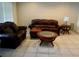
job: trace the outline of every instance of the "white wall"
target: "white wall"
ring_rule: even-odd
[[[76,21],[75,28],[76,32],[78,32],[79,34],[79,14]]]
[[[71,3],[73,2],[69,3],[66,3],[62,2],[64,3],[56,2],[57,3],[53,2],[40,2],[36,3],[32,2],[19,2],[21,3],[17,3],[17,7],[18,17],[18,21],[19,25],[26,25],[30,24],[31,20],[34,19],[38,18],[42,19],[40,18],[50,19],[54,19],[59,21],[59,24],[62,24],[63,22],[63,17],[65,16],[69,16],[70,18],[69,24],[70,23],[74,23],[77,18],[77,16],[79,13],[79,3],[77,2]]]
[[[64,2],[66,3],[62,2],[37,2],[39,3],[33,2],[19,2],[21,3],[17,3],[17,7],[18,19],[18,24],[21,25],[29,25],[30,24],[32,19],[39,19],[37,18],[42,19],[42,18],[45,19],[53,19],[58,20],[60,26],[60,24],[63,24],[63,20],[64,16],[69,16],[70,17],[69,22],[70,23],[74,23],[75,27],[74,28],[75,31],[79,32],[79,28],[77,23],[79,22],[77,22],[79,19],[78,20],[79,10],[79,2]]]

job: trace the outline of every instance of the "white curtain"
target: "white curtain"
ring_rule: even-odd
[[[0,2],[0,23],[2,23],[8,21],[13,21],[13,16],[12,3],[10,2]]]

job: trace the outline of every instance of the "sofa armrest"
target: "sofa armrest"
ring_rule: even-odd
[[[31,29],[32,29],[33,25],[32,24],[27,27]]]
[[[27,26],[18,26],[19,30],[26,30],[27,28]]]
[[[17,36],[14,34],[0,34],[0,39],[3,40],[1,39],[11,38],[15,38]]]
[[[21,30],[16,33],[17,37],[21,37],[24,33],[27,33],[25,32],[27,31]]]

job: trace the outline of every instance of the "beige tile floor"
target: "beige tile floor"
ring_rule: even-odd
[[[79,57],[79,34],[71,33],[72,34],[67,35],[69,34],[66,34],[58,36],[54,42],[54,46],[53,48],[50,44],[46,46],[42,44],[41,48],[40,45],[39,47],[40,41],[39,39],[31,39],[28,37],[26,38],[18,48],[14,49],[8,49],[0,48],[0,55],[2,55],[4,57]]]

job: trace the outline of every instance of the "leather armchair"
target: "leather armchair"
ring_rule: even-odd
[[[18,47],[21,43],[26,37],[26,28],[28,27],[24,26],[18,26],[12,22],[4,22],[6,23],[1,23],[0,26],[0,35],[1,45],[0,43],[1,48],[14,48]]]

